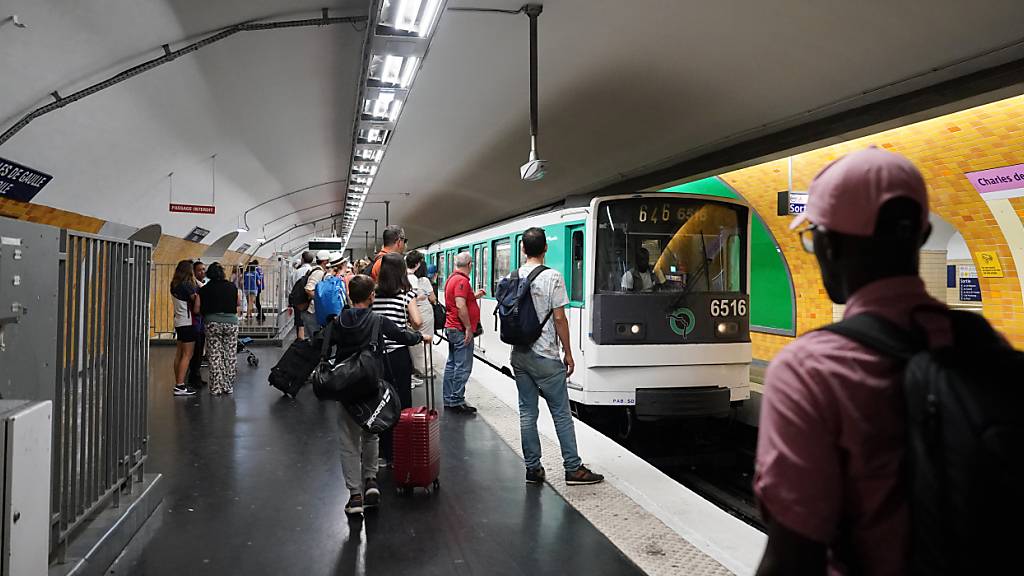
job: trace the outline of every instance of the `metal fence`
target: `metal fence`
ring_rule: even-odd
[[[150,321],[150,339],[174,339],[173,310],[173,299],[170,295],[170,285],[176,264],[155,264],[151,266]],[[290,288],[285,268],[280,262],[272,261],[261,266],[264,276],[264,286],[260,299],[264,314],[270,317],[287,308],[287,292]],[[241,289],[244,267],[239,265],[226,265],[227,278],[234,281]],[[269,322],[266,330],[257,331],[259,336],[273,336],[277,330],[275,322]],[[243,321],[243,333],[247,327]]]
[[[51,553],[63,562],[69,536],[89,516],[107,503],[118,507],[122,490],[131,491],[134,482],[141,482],[147,453],[147,389],[149,366],[148,346],[151,245],[63,231],[60,240],[56,388],[54,392],[54,428],[51,513]]]

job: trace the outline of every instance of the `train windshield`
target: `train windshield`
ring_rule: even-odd
[[[595,288],[598,293],[690,292],[744,292],[746,282],[747,208],[740,205],[693,198],[643,197],[602,202],[598,208]]]

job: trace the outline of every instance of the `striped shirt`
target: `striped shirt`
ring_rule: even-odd
[[[392,297],[385,297],[377,295],[372,305],[372,310],[390,319],[403,331],[408,330],[408,316],[407,307],[409,303],[415,299],[415,292],[411,291],[402,293]],[[386,354],[406,346],[392,340],[385,338]]]

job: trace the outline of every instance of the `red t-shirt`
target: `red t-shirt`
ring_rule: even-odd
[[[479,323],[480,311],[469,277],[461,272],[455,271],[445,284],[445,302],[447,310],[445,328],[451,328],[465,332],[466,330],[458,316],[458,309],[456,303],[456,297],[465,298],[471,324],[470,330],[474,331]]]

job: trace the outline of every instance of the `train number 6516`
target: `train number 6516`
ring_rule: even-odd
[[[747,314],[747,306],[746,301],[742,300],[718,299],[711,300],[711,317],[744,316]]]

